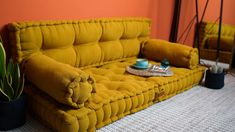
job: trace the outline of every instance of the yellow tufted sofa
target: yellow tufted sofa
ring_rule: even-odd
[[[215,61],[216,59],[217,45],[218,31],[219,25],[211,22],[202,22],[200,26],[199,33],[200,54],[201,55],[200,57],[204,59],[213,60]],[[230,25],[222,24],[221,31],[220,51],[219,60],[222,62],[231,64],[233,53],[233,50],[235,46],[234,42],[235,30],[235,26]]]
[[[29,107],[40,120],[54,130],[66,132],[89,131],[93,131],[119,119],[126,115],[139,111],[155,103],[166,99],[186,90],[199,83],[203,77],[205,68],[198,65],[198,53],[197,49],[178,44],[174,44],[163,40],[149,39],[150,31],[150,20],[146,18],[114,18],[112,19],[99,19],[71,21],[54,21],[32,22],[22,22],[12,23],[8,26],[11,42],[12,56],[20,63],[28,81],[25,90],[29,97]],[[169,59],[174,75],[170,77],[145,77],[137,76],[127,73],[124,69],[129,65],[134,64],[137,57],[147,57],[151,63],[157,63],[165,58]]]

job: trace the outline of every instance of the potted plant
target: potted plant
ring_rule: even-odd
[[[26,112],[26,98],[24,94],[22,94],[24,86],[24,76],[20,72],[19,64],[15,63],[14,64],[12,59],[9,60],[8,64],[6,64],[6,55],[2,40],[0,35],[0,130],[9,130],[20,126],[24,124],[25,122]]]
[[[223,69],[223,68],[218,66],[219,59],[220,43],[221,35],[222,19],[223,4],[223,0],[221,0],[220,7],[220,14],[218,34],[217,45],[216,60],[216,64],[209,68],[210,69],[206,71],[205,84],[206,87],[215,89],[219,89],[223,87],[224,85],[224,79],[225,73]]]
[[[223,87],[224,85],[224,79],[225,73],[222,67],[221,67],[216,64],[216,65],[211,66],[206,72],[205,82],[205,86],[209,88],[215,89],[219,89]]]

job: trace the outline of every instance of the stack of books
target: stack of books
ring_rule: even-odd
[[[160,73],[167,74],[167,70],[168,71],[170,67],[169,66],[165,67],[156,65],[152,65],[149,69],[149,72]]]

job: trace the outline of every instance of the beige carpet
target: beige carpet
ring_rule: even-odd
[[[225,87],[219,90],[214,90],[206,88],[202,86],[197,86],[183,93],[177,95],[165,101],[155,104],[150,107],[146,109],[131,115],[125,117],[96,131],[100,132],[120,132],[127,131],[125,132],[144,131],[154,131],[163,132],[167,131],[171,132],[180,131],[186,132],[190,131],[203,132],[235,132],[235,78],[228,73],[225,80]],[[45,132],[50,130],[31,117],[28,117],[27,123],[23,126],[10,132],[37,132],[41,131]]]

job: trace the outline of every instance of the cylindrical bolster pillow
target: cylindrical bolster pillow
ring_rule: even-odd
[[[145,42],[142,51],[142,53],[146,58],[151,59],[157,61],[161,61],[165,58],[169,60],[170,64],[173,65],[180,67],[188,68],[193,69],[197,66],[199,61],[198,58],[198,50],[195,48],[194,48],[180,44],[172,43],[167,41],[154,39],[152,39]]]
[[[32,82],[35,86],[49,95],[59,102],[68,105],[72,106],[76,108],[80,108],[83,107],[84,103],[91,95],[91,93],[95,92],[95,80],[90,76],[86,73],[78,69],[67,64],[61,63],[53,59],[41,54],[36,54],[38,55],[33,55],[26,60],[23,65],[24,71],[28,80]]]

